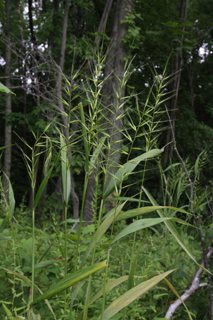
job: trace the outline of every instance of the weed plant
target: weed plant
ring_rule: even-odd
[[[64,93],[63,100],[65,111],[64,115],[58,114],[41,135],[33,133],[35,141],[33,148],[24,141],[31,153],[31,157],[23,153],[31,184],[33,195],[33,205],[30,219],[27,211],[14,211],[15,202],[11,183],[9,189],[9,199],[3,198],[4,217],[1,221],[1,247],[3,258],[1,264],[1,291],[1,313],[4,319],[73,319],[77,320],[94,319],[100,320],[117,319],[161,319],[170,300],[169,289],[160,281],[171,274],[178,265],[176,260],[171,258],[173,250],[183,255],[182,260],[188,255],[193,261],[197,262],[177,231],[176,222],[184,226],[189,224],[169,212],[181,212],[184,216],[189,214],[184,209],[164,206],[159,206],[145,187],[145,175],[150,161],[155,161],[164,150],[156,148],[158,135],[161,129],[161,106],[169,97],[166,89],[172,77],[166,75],[166,68],[161,76],[156,76],[144,105],[140,103],[137,96],[121,98],[131,72],[131,65],[127,64],[123,79],[118,79],[119,85],[113,90],[116,97],[116,104],[113,110],[105,104],[101,92],[104,82],[108,80],[103,78],[103,70],[106,56],[97,55],[90,77],[80,86],[84,88],[79,92],[78,73],[71,76],[72,83],[64,76]],[[63,190],[64,221],[60,222],[57,211],[51,213],[52,220],[44,223],[42,228],[38,228],[36,218],[38,205],[45,187],[60,161]],[[81,200],[79,220],[68,218],[73,207],[69,197],[72,191],[72,163],[71,154],[76,160],[73,150],[84,159],[84,184],[79,196]],[[119,118],[125,118],[128,125],[122,129],[123,140],[128,146],[128,152],[122,149],[127,161],[116,168],[112,159],[119,141],[112,140],[117,131],[116,122]],[[84,222],[84,212],[88,185],[92,178],[94,183],[92,207],[93,213],[93,223],[86,226]],[[136,176],[141,171],[140,193],[124,198],[127,185],[122,183],[130,176]],[[43,153],[47,154],[44,169],[45,177],[36,191],[36,166],[39,156]],[[137,126],[132,120],[129,106],[122,114],[120,109],[125,103],[136,99]],[[136,139],[145,139],[145,150],[137,150],[139,154],[136,158],[132,157]],[[59,116],[68,117],[68,128],[64,128],[59,121]],[[166,228],[171,232],[166,241],[158,234]],[[137,208],[128,210],[124,207],[133,201],[138,203]],[[114,116],[113,122],[106,116],[112,112]],[[52,125],[54,132],[51,138],[48,133]],[[159,217],[153,218],[152,212],[157,212]],[[130,184],[129,189],[134,191],[134,184]],[[146,196],[147,205],[142,199],[142,195]],[[126,219],[131,219],[132,223],[126,224]],[[110,128],[111,136],[107,133],[106,128]],[[68,138],[64,133],[64,129],[68,130]],[[168,242],[172,249],[168,254]],[[187,307],[188,318],[192,319]],[[159,229],[153,227],[160,224]],[[72,228],[74,222],[77,228]],[[178,295],[173,287],[173,293]]]

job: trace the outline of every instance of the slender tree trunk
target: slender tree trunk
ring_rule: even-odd
[[[99,34],[104,32],[108,18],[111,8],[113,1],[114,0],[107,0],[105,6],[104,10],[99,26],[97,33],[98,31],[98,34]],[[98,36],[95,39],[95,43],[96,47],[95,49],[96,51],[100,43],[101,38],[102,37]]]
[[[68,157],[70,166],[71,182],[71,195],[73,206],[73,215],[74,219],[78,219],[79,215],[79,200],[77,195],[75,191],[75,188],[73,175],[71,163],[72,159],[71,147],[69,145],[69,111],[66,115],[66,112],[63,105],[62,98],[62,74],[64,66],[65,56],[66,42],[67,32],[68,16],[70,4],[70,0],[66,0],[65,4],[64,13],[63,25],[62,36],[61,50],[60,55],[60,59],[57,82],[56,85],[57,94],[58,98],[58,103],[61,114],[61,117],[63,125],[63,129],[64,135],[67,141],[68,147]]]
[[[125,55],[125,49],[122,42],[123,36],[127,33],[128,27],[128,23],[122,23],[125,19],[127,14],[133,11],[133,0],[117,0],[115,13],[109,47],[104,74],[105,78],[109,79],[104,84],[102,92],[103,96],[106,116],[106,121],[104,126],[110,137],[109,141],[111,148],[108,152],[108,176],[107,183],[109,182],[112,174],[118,167],[120,156],[122,133],[122,115],[124,112],[124,103],[123,99],[125,95],[125,63],[124,59]]]
[[[23,114],[26,119],[26,76],[25,78],[26,70],[25,63],[23,63],[24,51],[24,46],[23,29],[21,19],[21,5],[19,0],[17,9],[19,17],[19,24],[21,40],[21,52],[20,65],[22,66],[20,69],[20,73],[21,85],[23,88]],[[26,142],[26,123],[24,123],[23,126],[23,137]],[[26,146],[24,143],[23,149],[26,154]]]
[[[174,79],[172,87],[172,94],[174,94],[171,101],[170,111],[170,115],[172,122],[172,124],[175,131],[175,125],[177,108],[178,96],[180,84],[181,74],[183,63],[182,50],[180,49],[181,50],[176,50],[175,55],[175,57],[172,64],[172,74],[174,74]],[[179,19],[180,22],[184,24],[182,29],[184,32],[185,28],[184,23],[186,19],[187,15],[187,0],[181,0]],[[170,156],[171,157],[172,157],[173,149],[173,144],[169,144],[165,149],[163,161],[163,166],[164,168],[167,164]],[[171,129],[167,129],[166,141],[166,145],[170,142],[171,138]],[[183,44],[184,35],[181,35],[180,40],[180,48]]]
[[[124,77],[125,67],[125,63],[124,59],[125,55],[125,49],[122,42],[123,37],[127,31],[128,27],[127,23],[120,23],[125,20],[125,18],[127,13],[132,12],[133,6],[133,0],[117,0],[116,3],[115,13],[113,23],[111,36],[106,61],[106,66],[104,72],[104,76],[106,80],[102,89],[102,93],[104,104],[105,121],[103,123],[103,135],[106,131],[110,137],[109,142],[111,148],[108,153],[108,166],[107,164],[108,175],[107,184],[113,172],[117,169],[120,157],[121,142],[122,136],[122,118],[118,118],[124,111],[122,98],[124,97],[125,93]],[[83,218],[84,221],[92,222],[93,217],[93,212],[92,203],[94,196],[94,192],[96,185],[94,175],[89,180],[86,194]],[[107,1],[99,27],[99,31],[103,32],[103,30],[106,24],[106,20],[109,14],[109,10],[112,4],[111,1]],[[97,45],[100,40],[96,39]]]
[[[11,8],[11,4],[9,0],[7,0],[6,2],[5,0],[6,19],[6,23],[5,34],[8,40],[9,45],[6,46],[5,61],[6,62],[5,67],[5,73],[6,79],[5,84],[9,89],[11,86],[10,80],[11,66],[11,50],[10,46],[11,42],[11,27],[10,22],[11,12],[10,14]],[[6,94],[5,105],[5,146],[10,146],[12,142],[12,128],[10,122],[9,117],[12,111],[11,102],[11,94]],[[8,178],[10,179],[11,167],[11,151],[12,151],[11,147],[9,147],[5,149],[4,156],[4,171]],[[3,181],[3,185],[6,196],[8,196],[9,183],[7,178],[4,175]]]

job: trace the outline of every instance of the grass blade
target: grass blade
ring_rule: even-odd
[[[112,244],[119,240],[120,239],[131,233],[150,227],[168,220],[169,220],[173,219],[169,217],[165,218],[157,218],[141,219],[132,223],[124,229],[113,239]]]
[[[48,299],[63,291],[82,280],[88,277],[95,272],[104,268],[108,265],[107,264],[106,260],[101,262],[83,269],[82,269],[67,276],[54,285],[48,290],[36,299],[31,303],[33,305],[46,299]]]
[[[179,295],[171,283],[166,279],[164,279],[165,282],[177,297],[179,299],[180,299],[186,310],[188,314],[190,320],[193,320],[187,307],[184,302]]]
[[[148,213],[162,209],[168,208],[169,209],[180,212],[184,213],[188,215],[189,213],[186,211],[182,209],[177,208],[168,206],[146,206],[148,207],[143,207],[130,210],[123,212],[117,216],[115,221],[117,222],[118,221],[135,217],[139,215],[145,214]]]
[[[104,192],[103,199],[107,198],[123,180],[127,178],[129,174],[131,174],[136,167],[141,161],[158,156],[159,154],[163,152],[163,149],[153,149],[131,160],[126,163],[120,168],[118,170],[115,174],[111,179]]]
[[[41,185],[40,185],[38,190],[34,201],[33,208],[37,208],[36,207],[41,197],[43,192],[50,177],[53,169],[54,165],[53,165],[48,172],[42,182]]]
[[[17,95],[10,90],[10,89],[5,86],[0,82],[0,91],[9,94],[7,93],[12,93],[10,94]]]
[[[80,265],[82,268],[82,266],[93,248],[94,248],[95,243],[97,243],[107,230],[112,223],[113,221],[120,212],[127,201],[126,201],[120,205],[116,208],[112,210],[110,214],[109,214],[100,226],[98,230],[96,232],[91,240],[83,257]]]
[[[79,105],[80,111],[81,120],[82,130],[83,140],[85,153],[86,161],[86,171],[88,171],[89,163],[89,149],[88,145],[87,130],[85,119],[83,107],[83,105],[81,101],[78,105]]]
[[[11,182],[10,181],[10,180],[6,174],[4,173],[5,176],[8,181],[9,185],[9,209],[10,219],[12,219],[14,213],[15,205],[15,201],[14,194]]]
[[[67,145],[65,143],[63,138],[61,134],[60,135],[61,154],[61,163],[62,177],[63,191],[63,195],[65,203],[68,204],[71,190],[71,179],[69,166],[68,155]]]
[[[164,221],[165,224],[169,230],[175,238],[180,245],[188,255],[198,266],[198,267],[211,274],[210,271],[209,271],[199,264],[195,259],[183,242],[183,241],[180,236],[173,224],[169,221]],[[143,187],[142,186],[143,190],[149,199],[151,203],[155,206],[159,205],[157,203],[148,191]],[[161,218],[165,218],[166,216],[163,210],[157,210],[158,213]]]
[[[162,280],[172,272],[175,270],[170,270],[160,275],[156,276],[151,279],[141,283],[125,293],[113,302],[111,304],[104,312],[103,317],[99,316],[100,317],[96,320],[102,320],[100,319],[106,320],[110,319],[112,317],[135,300],[154,286]]]

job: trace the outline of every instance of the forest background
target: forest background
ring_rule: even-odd
[[[213,128],[212,90],[213,0],[165,0],[153,1],[133,0],[81,1],[37,0],[0,1],[0,68],[1,90],[0,145],[2,150],[1,163],[1,241],[2,258],[0,276],[0,294],[2,319],[68,319],[146,319],[213,319],[213,292],[211,274],[213,205],[212,200],[212,181]],[[72,274],[76,279],[83,268],[85,280],[79,279],[79,288],[71,282],[65,289],[60,281]],[[34,284],[44,291],[52,307],[40,300]],[[112,304],[120,297],[124,299],[119,302],[122,308]],[[178,295],[187,294],[178,302],[174,302]],[[171,284],[159,282],[167,276]],[[103,259],[109,260],[107,265],[99,265]],[[47,290],[53,285],[54,295]],[[133,295],[135,302],[127,300]],[[121,279],[117,288],[116,279]]]

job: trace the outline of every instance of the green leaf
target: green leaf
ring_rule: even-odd
[[[11,217],[9,212],[4,219],[0,227],[0,232],[4,231],[3,230],[10,220]]]
[[[14,145],[10,145],[1,147],[0,146],[0,150],[3,150],[9,147],[13,146]]]
[[[8,237],[0,236],[0,240],[1,240],[14,241],[12,239]]]
[[[107,264],[106,260],[96,264],[80,270],[67,276],[54,285],[48,290],[36,299],[31,303],[33,305],[46,299],[48,299],[52,297],[70,287],[82,280],[88,277],[92,274],[106,267],[108,265]]]
[[[13,94],[14,95],[16,94],[14,93],[5,86],[0,82],[0,91],[8,94],[9,93]]]
[[[133,233],[139,230],[141,230],[145,228],[147,228],[165,221],[173,219],[169,217],[166,218],[157,218],[141,219],[132,223],[124,229],[113,239],[112,244],[122,238],[131,233]]]
[[[82,266],[93,248],[94,248],[95,243],[97,243],[107,230],[112,223],[116,218],[116,217],[120,212],[127,201],[126,201],[120,205],[116,208],[112,210],[111,211],[110,213],[105,219],[96,232],[91,240],[83,257],[80,265],[82,268]]]
[[[153,149],[131,160],[126,163],[120,168],[118,170],[111,179],[104,192],[103,197],[104,199],[108,197],[115,189],[116,187],[120,185],[121,182],[127,178],[128,178],[128,175],[131,174],[136,167],[141,161],[158,156],[159,154],[163,152],[163,149]]]
[[[42,182],[41,185],[40,185],[38,190],[33,204],[33,208],[37,208],[36,207],[39,201],[46,186],[51,175],[54,165],[53,165],[48,172]]]
[[[169,221],[164,221],[165,224],[168,229],[172,234],[180,245],[188,255],[198,266],[198,267],[211,274],[211,272],[206,269],[201,265],[197,263],[197,262],[193,256],[183,242],[183,241],[177,231],[174,225]],[[149,199],[151,203],[155,206],[159,205],[157,203],[148,191],[143,187],[142,188],[143,190]],[[161,218],[165,218],[166,216],[163,210],[157,210],[158,213]]]
[[[94,151],[90,159],[88,170],[89,174],[90,175],[93,169],[96,168],[95,164],[99,156],[99,155],[103,149],[103,146],[106,139],[106,137],[102,137],[100,140],[99,144],[94,149]]]
[[[181,299],[181,301],[185,308],[188,314],[190,320],[193,320],[187,307],[184,302],[179,295],[175,289],[170,282],[166,279],[164,279],[164,280],[169,287],[177,297],[180,301]]]
[[[102,320],[100,319],[106,320],[110,319],[121,310],[127,306],[132,302],[134,301],[143,294],[149,290],[159,282],[162,280],[172,272],[175,270],[171,270],[166,272],[151,279],[141,283],[125,293],[117,299],[111,303],[111,305],[104,311],[103,316],[98,316],[100,317],[96,320]]]
[[[10,180],[6,174],[4,173],[5,176],[8,181],[9,185],[9,216],[10,214],[9,220],[7,219],[9,218],[5,219],[8,221],[10,220],[12,219],[14,213],[15,205],[15,201],[13,189],[11,184]]]
[[[13,189],[11,183],[9,179],[9,201],[10,215],[11,215],[10,219],[12,219],[14,213],[15,205],[15,201]]]
[[[11,311],[8,309],[4,303],[2,303],[2,305],[4,309],[7,316],[11,317],[12,315]]]
[[[131,262],[131,266],[128,278],[128,290],[132,289],[135,285],[135,278],[134,273],[135,275],[135,270],[137,262],[137,260],[141,247],[143,243],[141,240],[141,243],[137,251],[137,254],[136,254],[133,262]]]
[[[43,268],[47,267],[47,266],[57,262],[55,259],[51,259],[51,260],[42,261],[36,264],[35,263],[34,269]]]
[[[70,219],[72,218],[66,220],[67,222],[68,223],[72,223],[79,222],[79,219]],[[59,225],[67,223],[64,221],[62,221]],[[83,222],[84,222],[84,221],[83,220]]]
[[[128,276],[124,276],[122,277],[121,277],[108,283],[107,285],[106,283],[105,289],[105,293],[109,292],[111,290],[115,287],[122,283],[128,279]],[[102,296],[103,296],[104,290],[104,288],[102,288],[92,299],[89,303],[88,307],[89,306],[92,305],[94,302]],[[81,320],[83,316],[84,311],[82,311],[79,315],[76,320]]]
[[[198,156],[195,163],[194,169],[195,173],[195,177],[197,177],[199,170],[199,163],[201,155],[205,152],[205,150],[201,152]]]
[[[143,214],[148,213],[162,209],[168,208],[169,209],[180,212],[184,213],[188,215],[189,213],[186,211],[182,209],[177,208],[169,206],[146,206],[148,207],[143,207],[130,210],[123,212],[117,216],[115,221],[117,222],[118,221],[135,217]]]
[[[87,130],[85,119],[83,107],[83,105],[81,101],[78,105],[80,109],[81,123],[82,127],[82,131],[84,146],[86,161],[86,171],[88,171],[89,163],[89,149],[88,145]]]
[[[62,175],[63,193],[64,200],[67,206],[67,203],[68,205],[71,189],[71,179],[69,166],[68,155],[68,150],[63,138],[61,134],[60,135],[61,154],[61,163]]]

